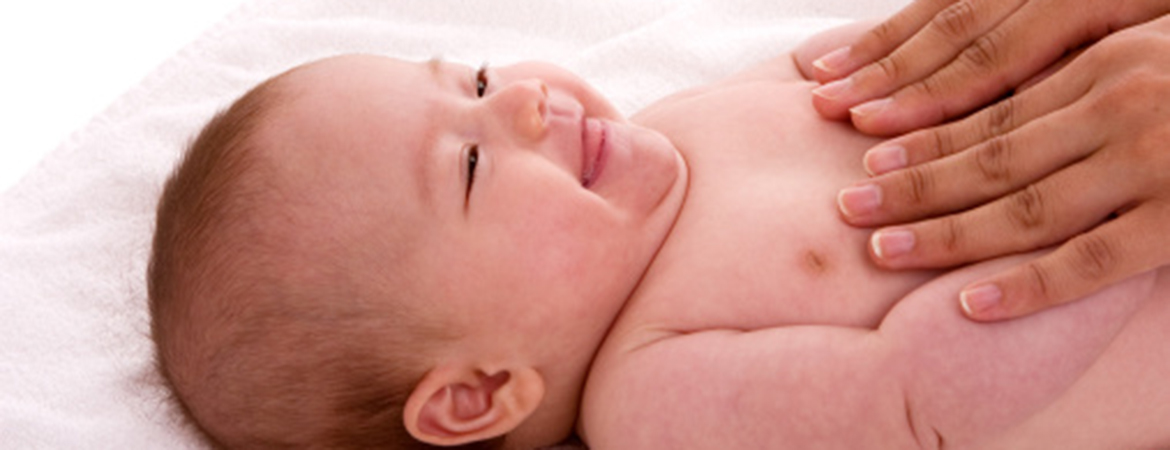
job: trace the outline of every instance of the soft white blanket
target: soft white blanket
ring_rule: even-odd
[[[468,63],[505,63],[521,59],[544,59],[563,65],[590,80],[627,114],[655,99],[686,86],[707,82],[789,49],[815,31],[855,18],[885,16],[909,0],[529,0],[450,1],[446,0],[252,0],[169,60],[49,156],[30,176],[0,197],[0,448],[206,448],[182,422],[153,368],[144,283],[156,196],[183,146],[210,116],[257,82],[294,65],[335,53],[366,52],[421,59],[437,55]]]

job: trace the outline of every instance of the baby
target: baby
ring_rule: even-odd
[[[952,302],[962,285],[1034,254],[988,262],[946,273],[878,271],[861,250],[867,231],[848,227],[838,219],[833,195],[863,175],[860,154],[875,143],[838,123],[823,122],[811,109],[810,88],[791,56],[780,57],[720,82],[675,94],[626,119],[581,79],[541,62],[477,69],[437,60],[417,64],[357,54],[307,64],[263,83],[209,123],[168,182],[161,200],[150,273],[150,297],[160,366],[188,414],[212,439],[228,447],[417,448],[464,445],[470,448],[529,448],[552,445],[576,433],[593,449],[727,448],[1148,448],[1170,446],[1170,271],[1145,274],[1081,301],[1024,319],[991,325],[966,321]],[[808,45],[833,49],[845,36],[832,33]]]

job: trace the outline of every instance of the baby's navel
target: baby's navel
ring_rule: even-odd
[[[830,270],[830,266],[827,256],[815,250],[809,249],[803,252],[802,261],[802,266],[813,275],[824,275]]]

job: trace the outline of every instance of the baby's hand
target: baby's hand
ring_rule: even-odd
[[[1059,71],[1030,88],[956,123],[912,133],[879,145],[865,155],[866,168],[874,177],[842,191],[839,197],[844,220],[860,227],[915,222],[878,230],[871,238],[871,256],[881,266],[894,269],[950,266],[1057,244],[1059,248],[1049,255],[969,285],[962,291],[961,302],[968,315],[981,321],[1016,317],[1075,299],[1143,271],[1170,264],[1170,20],[1170,16],[1114,34],[1091,47]]]
[[[858,130],[875,135],[892,135],[939,124],[945,120],[963,115],[994,100],[1055,62],[1067,51],[1103,37],[1112,31],[1152,19],[1170,11],[1170,2],[1163,0],[917,0],[849,45],[829,53],[815,62],[814,76],[821,82],[835,81],[815,90],[814,104],[823,116],[837,120],[851,117]]]

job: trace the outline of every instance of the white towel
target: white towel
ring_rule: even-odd
[[[73,136],[0,199],[0,448],[206,448],[184,424],[154,371],[144,281],[155,203],[161,186],[184,145],[210,116],[256,83],[294,65],[336,53],[363,52],[422,59],[438,55],[464,63],[505,63],[522,59],[546,59],[583,75],[627,114],[668,93],[720,77],[790,49],[813,32],[850,19],[888,15],[909,0],[588,0],[478,0],[252,0],[177,54]]]

